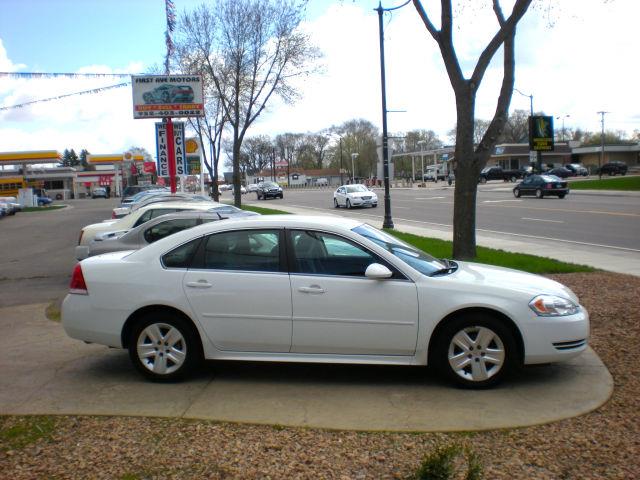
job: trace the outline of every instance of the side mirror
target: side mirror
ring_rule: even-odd
[[[389,278],[394,274],[385,266],[377,263],[373,263],[368,266],[365,272],[365,277],[373,279],[384,279]]]

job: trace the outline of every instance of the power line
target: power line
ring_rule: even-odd
[[[99,78],[116,77],[120,78],[129,77],[136,74],[126,73],[76,73],[54,72],[0,72],[0,77],[13,78],[31,78],[29,79],[38,78]]]
[[[22,108],[29,105],[57,100],[77,95],[82,95],[99,93],[103,91],[123,87],[131,84],[131,82],[127,82],[119,84],[87,90],[84,91],[61,95],[44,99],[40,99],[11,106],[4,107],[0,107],[0,111],[8,110],[16,108]]]

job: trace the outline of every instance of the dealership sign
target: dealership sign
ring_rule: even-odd
[[[134,119],[149,118],[180,117],[187,117],[204,116],[204,107],[203,84],[201,75],[145,75],[141,76],[132,76],[133,108]]]
[[[164,122],[159,122],[155,124],[156,130],[156,136],[157,156],[158,166],[157,171],[159,177],[165,177],[169,176],[169,151],[168,153],[169,144],[167,136],[167,124]],[[180,176],[186,174],[184,139],[184,122],[173,122],[174,140],[174,147],[176,162],[176,175]]]
[[[530,150],[535,151],[554,151],[554,140],[553,117],[549,116],[529,116],[529,138]]]

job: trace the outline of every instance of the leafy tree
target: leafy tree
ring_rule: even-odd
[[[330,131],[342,137],[342,163],[340,160],[340,154],[339,141],[338,143],[328,147],[327,156],[330,160],[328,166],[338,169],[342,167],[343,170],[349,172],[348,176],[352,177],[352,154],[356,153],[357,155],[353,161],[353,165],[356,177],[375,177],[377,174],[377,147],[379,135],[377,127],[367,120],[361,119],[354,119],[346,122],[339,126],[332,127]]]
[[[611,130],[606,130],[604,134],[604,144],[617,144],[636,143],[629,140],[626,136],[626,132],[622,130],[613,131]],[[582,141],[584,146],[595,145],[599,145],[602,143],[601,132],[587,132],[584,136]]]
[[[514,52],[516,27],[530,6],[532,0],[514,0],[511,15],[505,16],[499,0],[492,0],[492,6],[499,27],[480,55],[470,77],[466,78],[462,70],[453,40],[454,34],[452,0],[440,0],[440,27],[436,27],[420,0],[413,0],[414,6],[426,29],[438,45],[451,84],[455,94],[457,115],[455,156],[457,167],[454,200],[453,239],[453,257],[459,259],[473,259],[476,255],[476,210],[478,174],[485,165],[504,130],[513,91],[515,71],[515,57]],[[503,55],[503,78],[494,116],[480,141],[476,143],[474,137],[476,95],[490,62],[501,47]]]
[[[224,119],[230,127],[232,135],[232,157],[234,190],[234,204],[241,206],[240,181],[240,165],[241,147],[248,129],[264,110],[271,98],[277,96],[288,102],[293,102],[298,96],[292,82],[295,78],[309,73],[309,67],[318,56],[316,49],[312,47],[309,37],[299,29],[305,4],[298,4],[288,0],[216,0],[208,5],[203,5],[190,14],[185,14],[182,19],[183,44],[201,61],[206,73],[212,81],[221,105]],[[203,32],[207,32],[207,41],[203,41]]]
[[[274,144],[267,135],[247,138],[243,143],[242,150],[242,167],[244,171],[250,174],[256,174],[264,169],[269,168],[272,161],[275,150]]]

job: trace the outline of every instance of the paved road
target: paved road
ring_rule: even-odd
[[[115,199],[88,199],[64,202],[74,211],[67,209],[43,212],[24,212],[0,220],[0,307],[15,305],[50,302],[62,298],[67,292],[72,269],[75,264],[74,248],[77,243],[80,229],[87,224],[99,222],[110,217],[111,209],[120,201]]]
[[[622,196],[571,194],[564,199],[552,198],[536,199],[532,197],[516,199],[511,192],[512,185],[499,182],[480,186],[478,194],[477,227],[479,232],[522,236],[526,237],[552,239],[557,241],[640,253],[640,196]],[[432,228],[450,229],[452,224],[453,200],[453,188],[440,184],[430,184],[424,189],[391,189],[392,215],[395,222],[407,222]],[[256,204],[277,208],[278,203],[337,213],[332,205],[332,190],[287,191],[284,200],[260,202]],[[377,190],[380,204],[377,209],[354,209],[347,212],[341,208],[340,213],[367,218],[378,218],[382,223],[383,211],[382,190]],[[248,201],[255,203],[255,197],[247,196]]]

